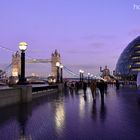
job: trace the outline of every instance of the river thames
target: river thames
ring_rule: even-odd
[[[139,140],[140,138],[140,90],[135,88],[129,87],[122,88],[116,91],[115,87],[109,85],[108,91],[105,95],[104,104],[101,103],[100,96],[97,90],[96,104],[93,100],[89,89],[87,89],[87,95],[85,98],[83,95],[83,91],[74,92],[64,91],[64,93],[59,93],[54,95],[46,96],[42,98],[34,100],[33,102],[27,105],[16,105],[8,107],[1,109],[0,114],[0,140],[22,140],[20,139],[28,140],[89,140]]]

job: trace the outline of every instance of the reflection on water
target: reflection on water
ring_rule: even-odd
[[[140,126],[140,120],[139,122],[140,114],[140,108],[139,101],[140,97],[139,90],[135,89],[121,89],[117,92],[113,87],[109,87],[108,94],[105,98],[104,102],[101,103],[100,96],[96,98],[96,102],[94,103],[90,92],[88,91],[85,96],[82,91],[72,93],[65,91],[67,93],[61,94],[53,94],[47,97],[43,97],[35,100],[30,104],[26,104],[13,106],[1,109],[0,114],[0,140],[44,140],[48,139],[57,140],[71,140],[76,139],[80,140],[87,139],[94,139],[111,140],[113,139],[118,140],[123,139],[132,140],[139,140],[140,132],[139,130]],[[119,91],[119,97],[117,93]]]
[[[20,104],[19,107],[18,115],[18,119],[17,119],[19,123],[19,131],[20,135],[19,140],[31,140],[31,138],[32,140],[31,135],[27,135],[26,132],[26,127],[29,115],[30,117],[31,115],[31,110],[32,112],[31,104]]]
[[[63,131],[64,127],[65,117],[64,104],[59,104],[56,106],[55,119],[56,130],[59,135],[61,135],[61,134]]]
[[[85,103],[87,100],[87,95],[85,93],[84,96],[83,95],[84,98]]]
[[[86,95],[84,95],[80,97],[79,100],[79,115],[81,119],[83,119],[85,115],[85,103],[84,99],[85,97],[84,96]]]
[[[96,121],[98,116],[100,120],[100,121],[104,122],[107,116],[107,109],[104,103],[102,101],[100,104],[100,108],[97,108],[96,106],[96,102],[93,102],[92,105],[92,111],[91,109],[92,114],[92,118],[95,122]]]
[[[100,106],[100,117],[101,121],[103,121],[104,122],[106,118],[106,116],[107,110],[105,105],[103,101]]]
[[[96,120],[97,116],[97,115],[96,102],[93,102],[92,105],[92,116],[93,120]]]

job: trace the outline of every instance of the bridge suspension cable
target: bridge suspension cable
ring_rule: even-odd
[[[16,51],[13,50],[8,48],[3,46],[4,45],[0,45],[0,48],[9,52],[13,52],[12,53]]]
[[[13,50],[3,46],[4,45],[0,45],[0,48],[9,52],[14,53],[17,51],[15,50]],[[28,58],[35,59],[32,57],[27,55]]]
[[[65,66],[64,65],[64,70],[72,75],[76,77],[79,77],[79,74],[74,73],[74,72]]]
[[[11,67],[13,64],[14,63],[10,63],[8,66],[7,65],[1,73],[0,71],[0,77],[4,75],[4,74],[8,72],[8,71]]]

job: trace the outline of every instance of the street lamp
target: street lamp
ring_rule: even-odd
[[[56,82],[59,83],[59,71],[60,63],[58,62],[56,62],[57,72],[57,77]]]
[[[90,74],[89,72],[88,75],[88,83],[89,85]]]
[[[21,74],[19,78],[19,84],[25,84],[26,80],[25,75],[25,51],[27,48],[28,44],[25,42],[20,42],[19,44],[19,48],[21,52]]]
[[[63,83],[63,65],[61,63],[60,67],[61,73],[60,82]]]
[[[80,83],[82,79],[82,70],[81,69],[79,70],[80,76]]]
[[[84,71],[82,69],[81,74],[81,79],[83,83],[84,75]]]

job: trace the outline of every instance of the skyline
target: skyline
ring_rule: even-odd
[[[75,0],[68,1],[62,0],[59,1],[55,0],[28,0],[20,1],[16,0],[10,1],[7,0],[0,2],[0,15],[1,19],[0,26],[1,31],[0,34],[1,38],[0,41],[0,45],[11,49],[17,51],[19,42],[24,41],[28,43],[29,45],[26,52],[29,57],[47,59],[51,57],[51,53],[56,49],[59,51],[62,57],[62,63],[70,68],[72,68],[77,74],[79,69],[83,69],[87,72],[94,73],[98,73],[100,66],[104,67],[106,64],[110,69],[111,71],[114,70],[118,59],[121,53],[128,44],[135,38],[140,35],[140,30],[139,26],[140,22],[139,16],[140,12],[140,9],[136,8],[140,3],[138,0],[121,1],[121,0],[114,1],[114,0]],[[7,52],[1,49],[0,48],[1,64],[6,62],[6,64],[11,62],[11,52]]]

